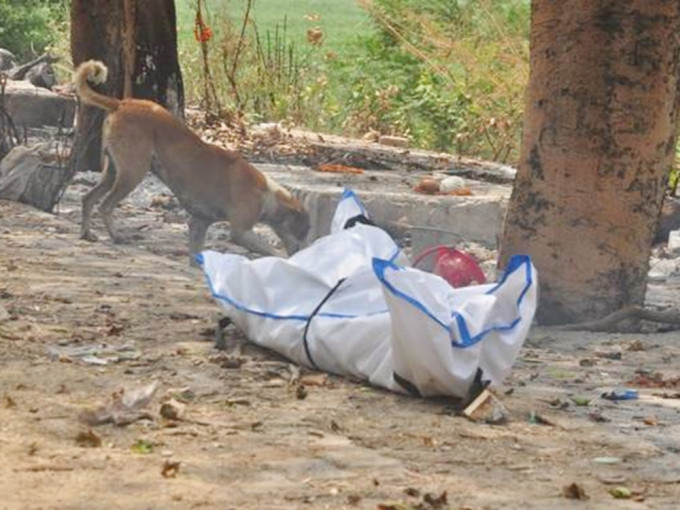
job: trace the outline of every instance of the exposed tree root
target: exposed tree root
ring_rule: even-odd
[[[591,331],[599,331],[614,332],[618,331],[617,327],[623,320],[642,320],[659,323],[677,325],[680,329],[680,310],[676,309],[666,310],[653,310],[638,306],[629,306],[614,312],[600,319],[579,323],[570,324],[559,326],[556,329],[567,331],[576,331],[580,330]]]

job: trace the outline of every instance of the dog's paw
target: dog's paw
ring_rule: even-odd
[[[81,233],[80,238],[87,241],[92,242],[97,242],[98,238],[95,234],[90,231],[86,231]]]

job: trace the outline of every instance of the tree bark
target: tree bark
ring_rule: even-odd
[[[542,296],[537,318],[544,323],[561,323],[597,319],[628,305],[641,305],[644,300],[651,245],[662,204],[675,149],[680,91],[680,2],[673,0],[580,0],[567,2],[532,0],[531,73],[528,87],[523,144],[520,164],[508,210],[501,247],[501,261],[518,252],[530,254],[539,272]]]
[[[173,0],[100,0],[73,0],[71,4],[71,48],[74,66],[90,59],[102,60],[109,67],[109,79],[100,89],[104,93],[122,98],[125,86],[126,55],[133,60],[132,97],[154,100],[167,108],[174,114],[182,118],[184,106],[183,82],[178,61],[177,44],[176,14]],[[101,110],[83,105],[78,114],[76,138],[74,142],[71,171],[99,170],[101,161],[101,130],[104,114]],[[134,22],[134,45],[126,44],[126,24],[132,18]]]

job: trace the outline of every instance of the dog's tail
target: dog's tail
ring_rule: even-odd
[[[81,64],[77,69],[74,76],[74,82],[77,94],[83,102],[100,108],[110,112],[115,111],[119,106],[121,102],[119,99],[101,94],[95,91],[90,87],[89,82],[96,84],[104,83],[107,79],[108,73],[108,69],[101,61],[90,60]]]

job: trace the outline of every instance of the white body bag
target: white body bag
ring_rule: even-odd
[[[465,398],[480,368],[483,380],[498,383],[507,375],[529,330],[537,304],[537,276],[529,256],[514,256],[498,283],[455,288],[438,276],[411,267],[407,258],[387,233],[369,223],[365,210],[353,191],[345,191],[335,213],[330,233],[287,259],[272,257],[250,260],[242,256],[205,251],[197,257],[205,273],[210,291],[230,319],[256,344],[269,348],[300,364],[333,373],[353,376],[394,391],[423,396],[443,395]]]

